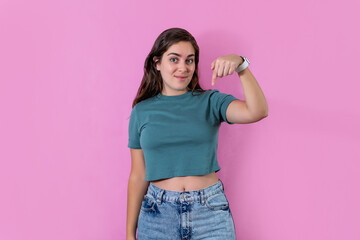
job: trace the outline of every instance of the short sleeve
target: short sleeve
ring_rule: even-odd
[[[129,131],[128,146],[129,148],[140,149],[141,149],[140,140],[139,121],[136,108],[136,104],[135,107],[132,109],[130,118],[129,122],[129,126],[128,133]]]
[[[231,124],[235,124],[230,122],[226,119],[226,111],[228,106],[231,102],[235,100],[239,100],[239,99],[230,94],[222,93],[218,90],[217,89],[213,89],[210,94],[210,99],[211,109],[216,119],[217,118],[220,122],[220,123],[225,121],[226,123]]]

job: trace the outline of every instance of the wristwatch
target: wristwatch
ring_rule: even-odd
[[[244,60],[243,63],[238,66],[235,70],[236,72],[240,72],[247,68],[249,66],[250,62],[245,56],[241,56],[243,59]]]

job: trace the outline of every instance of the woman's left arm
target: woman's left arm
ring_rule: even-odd
[[[258,121],[268,115],[268,106],[264,95],[257,81],[252,73],[251,73],[249,67],[238,73],[237,73],[241,81],[244,93],[245,101],[239,100],[235,100],[230,103],[227,109],[226,113],[226,117],[229,122],[236,123],[249,123]],[[225,76],[233,74],[238,66],[243,63],[243,59],[238,55],[233,54],[229,55],[220,57],[213,61],[211,65],[211,69],[214,70],[212,77],[212,85],[214,85],[217,77],[221,78]]]

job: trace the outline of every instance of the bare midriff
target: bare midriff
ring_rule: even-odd
[[[174,177],[170,178],[157,180],[155,181],[151,181],[152,184],[158,187],[166,190],[175,191],[193,191],[202,189],[212,185],[218,182],[219,180],[215,172],[213,172],[207,175],[189,176]]]

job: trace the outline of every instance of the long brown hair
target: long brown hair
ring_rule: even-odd
[[[154,57],[161,61],[162,56],[172,45],[181,41],[186,41],[191,43],[195,51],[195,70],[191,81],[188,86],[192,92],[206,92],[200,87],[198,73],[199,52],[199,48],[195,39],[187,30],[180,28],[171,28],[164,31],[159,35],[145,61],[144,66],[144,74],[135,98],[133,101],[132,108],[138,103],[146,99],[154,96],[161,92],[163,87],[163,83],[162,78],[160,72],[156,68],[156,64],[153,59]]]

